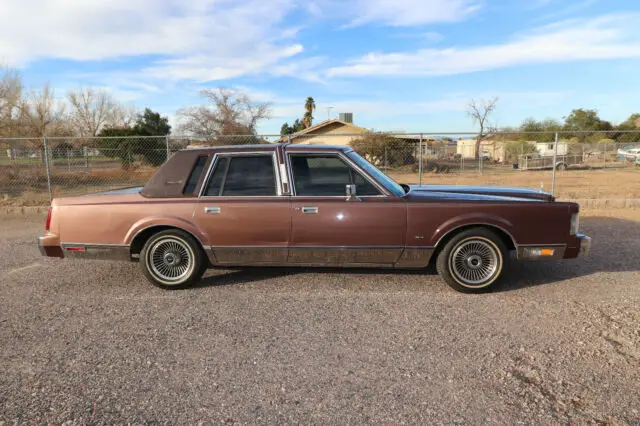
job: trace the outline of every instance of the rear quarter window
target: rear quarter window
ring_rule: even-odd
[[[199,156],[190,174],[186,184],[183,190],[183,195],[195,195],[195,192],[197,185],[204,170],[205,165],[207,161],[208,156]]]

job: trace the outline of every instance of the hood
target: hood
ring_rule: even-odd
[[[550,193],[542,191],[527,188],[505,187],[479,186],[438,185],[410,185],[411,192],[422,193],[431,193],[474,196],[484,196],[522,200],[534,200],[551,202],[556,200]]]

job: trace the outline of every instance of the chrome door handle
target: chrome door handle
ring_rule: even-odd
[[[317,214],[318,212],[318,207],[304,206],[302,208],[302,213],[305,214]]]
[[[220,214],[221,212],[221,208],[219,207],[205,207],[204,210],[205,214]]]

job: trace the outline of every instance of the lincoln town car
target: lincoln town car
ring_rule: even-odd
[[[207,268],[254,266],[382,268],[425,269],[433,265],[443,280],[454,289],[463,292],[480,292],[495,288],[508,279],[508,264],[514,260],[569,259],[588,254],[592,240],[579,232],[579,204],[559,202],[549,193],[523,188],[426,185],[419,186],[397,183],[349,147],[311,146],[288,144],[251,145],[189,149],[175,153],[144,186],[89,195],[53,199],[46,222],[46,234],[37,240],[43,256],[63,258],[139,261],[143,275],[154,285],[168,289],[190,286],[200,280]]]

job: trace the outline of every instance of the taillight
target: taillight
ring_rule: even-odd
[[[48,211],[45,227],[45,230],[48,231],[50,230],[50,227],[52,215],[52,207],[50,207]]]

